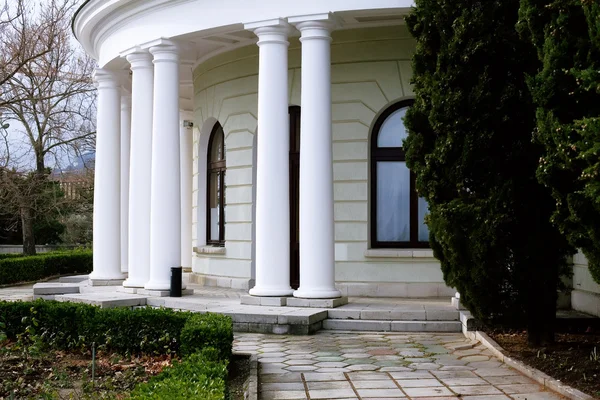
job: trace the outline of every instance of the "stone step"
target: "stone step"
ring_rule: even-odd
[[[327,318],[327,310],[312,308],[296,308],[277,306],[270,307],[257,305],[247,305],[236,303],[228,303],[214,299],[201,302],[192,298],[149,297],[146,304],[153,307],[164,307],[179,310],[203,313],[211,312],[230,316],[232,318],[234,331],[239,332],[285,334],[293,334],[304,335],[316,332],[322,328],[322,321]]]
[[[387,310],[374,308],[365,310],[351,309],[342,307],[336,309],[328,310],[328,318],[338,320],[357,320],[392,321],[460,321],[459,311],[450,309],[446,310],[420,310],[416,309],[394,310]]]
[[[89,304],[98,306],[102,308],[123,307],[129,307],[142,306],[146,305],[146,301],[147,297],[143,296],[124,294],[125,293],[103,292],[96,293],[84,293],[72,294],[56,295],[55,300],[62,302],[72,302]]]
[[[62,283],[79,283],[85,281],[89,279],[89,275],[74,275],[72,276],[64,276],[59,278],[59,282]]]
[[[327,330],[352,331],[394,332],[461,332],[461,321],[430,321],[394,320],[390,321],[374,320],[357,320],[327,319],[322,322],[322,329]]]
[[[33,295],[47,295],[66,294],[79,293],[80,291],[79,285],[75,283],[68,283],[52,282],[47,283],[37,283],[33,285]]]
[[[73,294],[80,293],[80,288],[78,283],[46,282],[48,283],[38,283],[34,284],[33,289],[33,300],[41,299],[48,300],[54,300],[57,295],[69,294]]]

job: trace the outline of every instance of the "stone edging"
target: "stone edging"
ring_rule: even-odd
[[[255,354],[250,356],[250,372],[248,377],[244,384],[244,400],[258,400],[258,358]]]
[[[574,400],[594,400],[595,398],[565,384],[536,369],[531,367],[520,361],[506,355],[504,349],[484,332],[478,331],[466,332],[465,335],[467,338],[477,340],[485,346],[502,362],[536,381],[541,385],[564,396]]]

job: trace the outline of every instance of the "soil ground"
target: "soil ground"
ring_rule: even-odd
[[[229,365],[229,388],[231,400],[244,400],[244,384],[249,375],[250,369],[250,357],[243,355],[233,355]]]
[[[580,390],[594,397],[600,398],[600,333],[560,333],[556,335],[556,342],[552,345],[537,349],[530,348],[527,344],[527,332],[507,333],[491,332],[490,336],[512,356],[560,381]]]
[[[38,398],[45,399],[89,399],[120,398],[137,384],[146,381],[152,376],[158,374],[163,368],[172,362],[168,356],[147,357],[123,357],[119,355],[99,352],[97,356],[94,372],[94,378],[92,382],[92,358],[90,352],[38,351],[31,348],[19,349],[13,344],[9,344],[0,349],[0,398],[11,399],[11,393],[14,399]]]
[[[92,358],[90,352],[72,351],[37,351],[33,348],[18,349],[14,343],[7,343],[0,348],[0,399],[123,399],[138,384],[159,373],[173,361],[167,356],[124,357],[114,354],[99,352],[97,356],[93,383],[92,379]],[[247,357],[234,356],[230,364],[230,390],[233,400],[243,399],[243,386],[249,371],[249,362]]]

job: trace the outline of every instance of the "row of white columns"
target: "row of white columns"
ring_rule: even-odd
[[[297,291],[291,290],[289,273],[290,251],[289,172],[288,53],[290,26],[285,20],[275,20],[246,25],[246,29],[251,29],[258,36],[259,58],[256,219],[256,286],[249,291],[252,296],[294,296],[302,298],[333,298],[341,296],[335,285],[332,138],[331,93],[330,33],[335,25],[328,15],[321,15],[288,19],[301,32],[302,62],[300,165],[300,285]]]
[[[169,288],[170,268],[181,264],[191,245],[191,228],[182,235],[181,226],[191,222],[191,158],[187,149],[191,140],[184,127],[179,128],[179,61],[177,45],[166,41],[145,51],[137,50],[126,55],[132,71],[131,132],[131,156],[116,157],[128,144],[120,145],[118,119],[120,99],[118,78],[109,71],[98,70],[95,76],[98,86],[98,108],[94,237],[94,269],[90,279],[106,281],[122,279],[119,247],[127,260],[128,278],[124,283],[125,287],[165,290]],[[256,222],[256,285],[249,293],[256,296],[295,296],[303,298],[333,298],[341,295],[335,287],[331,95],[330,33],[335,25],[328,15],[288,19],[301,32],[302,52],[302,68],[300,192],[300,287],[294,292],[290,286],[289,264],[290,260],[288,69],[288,37],[292,26],[280,19],[245,25],[246,29],[253,30],[258,37],[259,57]],[[121,212],[119,190],[128,184],[119,180],[120,162],[129,164],[128,206]],[[128,215],[128,228],[120,232],[119,217]],[[122,119],[123,130],[127,131],[127,116]],[[120,234],[128,236],[126,241],[120,239]],[[184,210],[182,214],[182,189]]]
[[[90,277],[92,284],[104,284],[122,281],[126,271],[128,276],[122,285],[126,287],[162,291],[170,288],[171,267],[191,266],[191,162],[191,132],[183,122],[184,115],[179,111],[179,51],[175,42],[163,41],[147,50],[136,49],[125,56],[132,70],[131,96],[121,93],[121,75],[110,70],[98,69],[94,77],[98,87],[97,133],[94,208],[94,269]],[[182,236],[189,240],[186,247],[182,245]]]

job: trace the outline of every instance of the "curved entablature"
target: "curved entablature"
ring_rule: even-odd
[[[101,67],[120,57],[123,52],[135,47],[143,46],[160,38],[178,39],[189,47],[186,58],[194,62],[226,50],[252,43],[256,39],[252,33],[244,30],[244,24],[265,20],[316,14],[333,13],[339,20],[344,29],[403,23],[403,17],[413,4],[413,0],[306,0],[302,1],[288,0],[255,0],[251,7],[246,0],[86,0],[73,18],[73,32],[88,53],[98,60]]]

